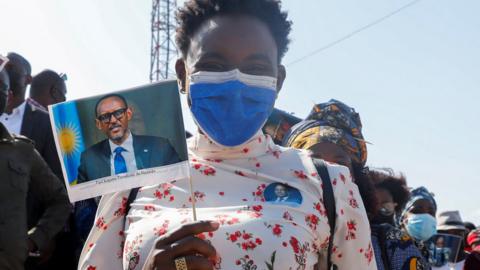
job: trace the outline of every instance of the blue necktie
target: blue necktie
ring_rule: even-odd
[[[115,152],[114,161],[115,174],[119,174],[127,172],[127,168],[125,159],[124,158],[121,153],[127,150],[122,147],[118,147],[113,151]]]

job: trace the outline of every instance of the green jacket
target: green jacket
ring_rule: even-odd
[[[9,133],[0,122],[0,269],[22,269],[28,254],[28,239],[32,240],[40,252],[61,229],[65,223],[71,210],[65,188],[51,170],[35,149],[32,141],[24,137],[18,137]],[[45,211],[35,227],[27,231],[27,194],[29,190],[36,196],[45,207]]]

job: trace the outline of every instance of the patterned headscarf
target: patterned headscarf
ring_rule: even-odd
[[[365,165],[367,158],[367,152],[366,143],[361,132],[362,126],[359,114],[352,108],[339,101],[333,99],[328,102],[315,105],[308,117],[303,121],[294,126],[288,135],[287,134],[282,145],[302,149],[308,149],[319,143],[328,142],[336,144],[342,147],[353,157],[353,161],[358,164]]]
[[[433,194],[424,187],[423,186],[415,189],[411,191],[411,196],[404,209],[402,213],[401,218],[401,220],[414,204],[416,202],[420,200],[427,200],[434,206],[434,210],[436,213],[437,209],[437,205],[435,200]]]

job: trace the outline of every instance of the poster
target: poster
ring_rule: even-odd
[[[57,104],[49,107],[50,116],[56,145],[62,166],[65,181],[70,201],[73,202],[123,190],[175,180],[188,177],[189,173],[187,148],[179,94],[176,81],[165,81],[157,83],[116,92]]]

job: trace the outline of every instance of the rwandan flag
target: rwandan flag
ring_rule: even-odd
[[[80,164],[80,157],[85,148],[83,140],[83,135],[77,110],[76,103],[72,101],[52,106],[52,111],[55,123],[56,131],[59,144],[63,159],[63,161],[69,182],[72,186],[77,183],[78,168]]]

